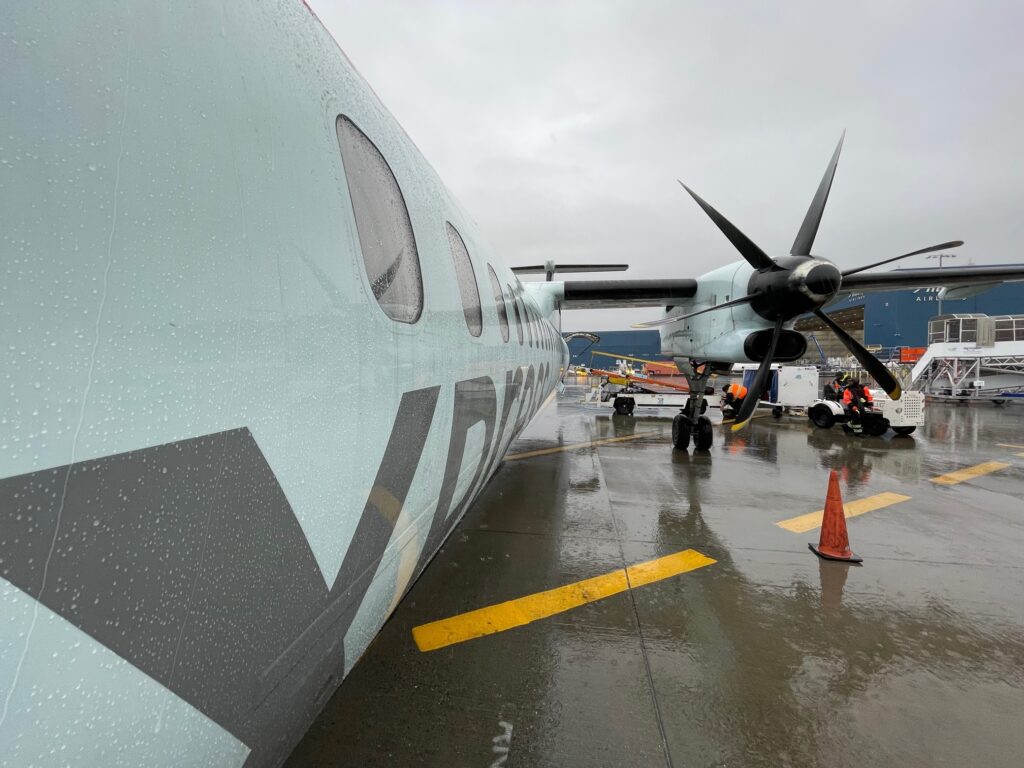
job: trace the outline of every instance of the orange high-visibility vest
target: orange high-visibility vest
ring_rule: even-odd
[[[842,402],[845,404],[857,404],[853,402],[853,396],[850,389],[848,387],[843,394]],[[873,403],[873,397],[867,387],[862,387],[863,395],[862,400],[868,403]]]
[[[733,395],[737,399],[743,399],[747,396],[748,392],[746,387],[739,383],[733,383],[729,388],[729,393]]]

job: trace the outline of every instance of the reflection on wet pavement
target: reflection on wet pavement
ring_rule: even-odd
[[[1023,444],[1024,409],[930,407],[927,426],[912,437],[858,439],[814,428],[802,419],[758,419],[743,433],[719,429],[709,454],[671,450],[671,410],[622,418],[577,404],[582,390],[570,387],[511,448],[518,454],[639,434],[634,440],[563,450],[505,464],[343,685],[292,757],[292,765],[493,765],[498,758],[491,748],[510,725],[506,766],[792,766],[1019,765],[1024,749],[1024,567],[1019,558],[1024,535],[1020,502],[1024,463],[1006,444]],[[428,653],[416,650],[412,627],[692,548],[718,561],[713,565],[606,598],[537,622]],[[839,471],[845,500],[894,492],[911,498],[849,520],[850,537],[865,566],[819,561],[805,548],[818,532],[793,533],[774,523],[821,509],[830,468]],[[1009,466],[949,487],[930,482],[935,476],[995,460]]]

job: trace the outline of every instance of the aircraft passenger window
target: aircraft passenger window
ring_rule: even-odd
[[[517,334],[519,343],[523,344],[524,337],[523,334],[522,319],[518,303],[516,300],[514,292],[510,286],[508,286],[511,297],[511,304],[513,308],[516,325]]]
[[[488,265],[489,278],[496,307],[501,335],[504,342],[509,342],[509,335],[508,316],[506,307],[499,281],[493,267]]]
[[[532,315],[529,309],[521,297],[516,299],[520,304],[525,322],[529,346],[535,346],[534,331],[533,329],[534,323]]]
[[[336,131],[353,208],[361,251],[372,291],[381,308],[391,319],[405,323],[415,323],[421,315],[423,304],[423,285],[417,247],[409,214],[399,185],[385,158],[365,134],[347,117],[339,115],[336,121]]]
[[[482,331],[482,314],[480,298],[473,266],[468,250],[461,236],[451,223],[446,222],[446,227],[453,260],[466,323],[471,335],[478,338]]]

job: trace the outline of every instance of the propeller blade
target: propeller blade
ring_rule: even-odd
[[[772,362],[781,333],[784,321],[781,317],[776,323],[768,350],[758,369],[741,407],[735,418],[735,422],[732,426],[732,432],[743,428],[749,421],[758,405],[769,374]]]
[[[688,192],[750,265],[756,269],[763,269],[776,266],[774,261],[745,235],[722,215],[687,186],[679,180],[680,185]]]
[[[817,308],[813,313],[825,323],[855,357],[869,374],[893,400],[898,400],[902,393],[901,387],[885,366],[873,355],[821,310]]]
[[[820,223],[834,177],[845,136],[844,130],[825,173],[813,198],[793,245],[790,254],[796,256],[809,255]]]
[[[888,259],[842,272],[843,277],[851,275],[915,255],[925,254],[930,252],[955,248],[962,246],[965,242],[960,240],[955,240],[908,253]]]
[[[725,308],[729,308],[749,303],[753,298],[752,294],[743,297],[702,309],[691,313],[680,315],[673,315],[651,321],[636,323],[631,325],[632,328],[652,328],[670,324],[670,323],[683,320],[709,312]]]

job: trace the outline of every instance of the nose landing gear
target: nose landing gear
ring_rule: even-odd
[[[690,361],[690,367],[692,372],[688,374],[683,372],[689,387],[690,395],[683,410],[673,418],[672,438],[674,448],[684,451],[688,448],[692,439],[695,449],[699,451],[708,451],[713,443],[713,428],[710,419],[704,415],[707,405],[704,399],[708,380],[712,372],[711,366],[704,363],[700,364]]]

